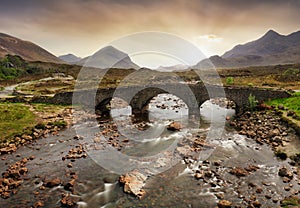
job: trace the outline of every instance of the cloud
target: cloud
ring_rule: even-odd
[[[196,39],[207,41],[212,42],[219,42],[223,40],[223,39],[222,37],[218,37],[217,35],[212,34],[208,34],[206,35],[201,35],[196,37]]]
[[[54,0],[50,1],[30,0],[2,0],[0,8],[0,27],[2,31],[37,43],[56,54],[68,53],[72,51],[81,56],[89,55],[100,47],[121,36],[142,31],[162,31],[176,34],[193,42],[196,36],[198,40],[219,43],[215,49],[215,53],[222,53],[237,44],[249,41],[257,38],[271,28],[281,33],[288,33],[299,30],[300,8],[300,1],[294,0],[255,0],[251,1],[233,0],[150,0],[76,0],[68,1]]]

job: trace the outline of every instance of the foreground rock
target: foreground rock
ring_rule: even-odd
[[[139,172],[135,170],[133,171],[124,175],[120,176],[119,181],[120,183],[124,185],[124,192],[132,194],[136,196],[140,199],[143,198],[146,192],[142,189],[144,187],[147,176],[146,176]]]
[[[218,203],[218,208],[231,208],[232,207],[232,203],[230,201],[224,200],[220,200]]]
[[[16,151],[17,149],[16,145],[14,144],[10,144],[6,147],[0,148],[0,155],[11,153]]]
[[[278,175],[282,177],[286,177],[290,179],[294,178],[293,177],[293,173],[291,171],[287,171],[289,170],[285,167],[283,167],[279,169]]]
[[[15,194],[17,191],[17,187],[19,187],[23,182],[22,176],[26,175],[28,171],[29,170],[25,167],[28,160],[27,158],[23,158],[22,160],[17,162],[9,167],[2,175],[2,178],[0,178],[0,196],[5,199],[10,197],[12,195],[10,194]]]
[[[81,158],[85,158],[87,157],[87,153],[86,155],[85,150],[82,145],[77,145],[79,146],[75,146],[75,148],[73,148],[70,150],[69,151],[67,155],[63,157],[62,156],[62,160],[69,159],[73,160]]]
[[[77,207],[77,205],[78,199],[76,199],[69,194],[63,193],[60,202],[63,208],[64,207],[70,208]]]
[[[245,135],[250,138],[254,140],[259,144],[266,144],[270,145],[274,150],[279,146],[283,145],[283,143],[289,141],[287,138],[289,130],[284,124],[277,112],[273,111],[259,111],[257,112],[251,112],[253,113],[247,112],[240,117],[234,121],[230,122],[231,126],[236,127],[239,131],[240,134]]]
[[[44,182],[44,186],[50,188],[52,188],[61,184],[62,183],[60,179],[59,178],[55,178],[50,180],[45,180]]]
[[[249,166],[245,168],[237,167],[234,168],[229,171],[229,173],[238,177],[244,177],[248,175],[252,172],[254,172],[259,169],[259,167],[254,165],[249,165]]]
[[[168,125],[167,129],[171,131],[180,131],[180,130],[182,127],[180,123],[178,122],[174,122],[176,121],[172,122],[172,123]]]

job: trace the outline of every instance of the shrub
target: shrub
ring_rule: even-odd
[[[37,129],[44,129],[42,130],[46,129],[46,125],[43,123],[39,123],[34,127]]]
[[[300,71],[299,69],[291,68],[287,69],[285,72],[284,70],[283,76],[289,77],[297,75]]]
[[[252,112],[256,107],[258,103],[258,101],[256,99],[254,95],[250,94],[248,98],[249,103],[249,107]]]
[[[226,80],[226,84],[229,85],[233,85],[234,83],[234,78],[232,77],[227,77]]]
[[[280,151],[276,151],[275,154],[275,156],[283,160],[286,160],[287,158],[287,154],[284,152]]]

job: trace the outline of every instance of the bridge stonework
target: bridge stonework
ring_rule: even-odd
[[[183,100],[189,108],[189,115],[196,115],[200,114],[199,107],[206,101],[213,98],[224,97],[232,101],[236,104],[236,113],[239,114],[245,111],[249,107],[249,103],[248,99],[251,93],[259,102],[266,101],[270,99],[281,98],[286,98],[292,96],[286,91],[282,90],[264,89],[252,87],[227,87],[211,85],[195,84],[169,84],[165,85],[161,84],[162,85],[136,86],[124,87],[100,89],[96,91],[86,90],[74,92],[76,97],[75,104],[79,103],[83,105],[103,111],[109,111],[106,106],[114,96],[126,101],[132,108],[132,113],[141,113],[146,112],[147,106],[152,98],[157,96],[159,94],[165,93],[172,94]],[[71,92],[57,93],[49,102],[59,104],[72,104],[73,93]],[[40,99],[35,101],[41,101]]]

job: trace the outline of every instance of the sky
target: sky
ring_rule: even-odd
[[[162,32],[180,37],[193,44],[207,57],[214,55],[221,55],[235,46],[257,39],[271,29],[285,35],[300,30],[300,0],[253,0],[249,1],[239,0],[68,0],[64,1],[58,0],[0,0],[0,31],[22,39],[32,41],[57,56],[70,53],[83,57],[90,55],[114,41],[132,34],[148,31]],[[140,60],[132,56],[140,65],[145,65],[154,60],[145,58]],[[167,59],[156,65],[172,65],[176,62]],[[155,44],[163,46],[163,41]]]

